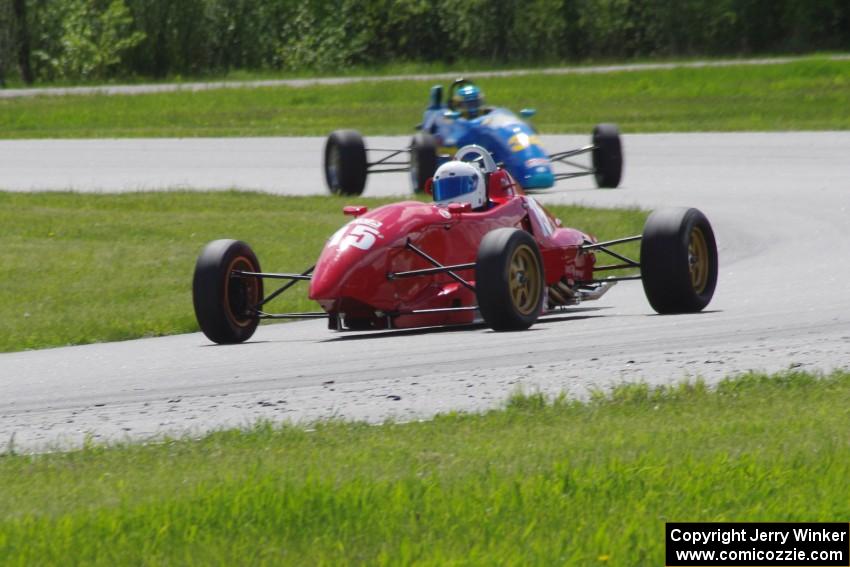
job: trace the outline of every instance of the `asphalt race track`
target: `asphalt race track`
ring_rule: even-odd
[[[449,410],[479,410],[497,406],[516,389],[581,395],[624,381],[667,383],[700,376],[709,381],[750,369],[772,371],[794,368],[825,371],[850,365],[850,132],[817,133],[630,135],[625,136],[626,167],[622,189],[598,191],[587,178],[564,182],[557,190],[539,196],[542,202],[568,202],[607,206],[696,206],[707,214],[719,239],[721,269],[717,292],[707,313],[657,317],[648,305],[639,282],[621,283],[599,302],[590,302],[523,332],[497,334],[482,326],[450,330],[339,333],[328,331],[323,321],[262,326],[250,344],[214,347],[200,334],[0,355],[0,453],[10,441],[17,450],[78,445],[88,434],[95,440],[139,439],[164,434],[196,434],[216,427],[248,425],[259,418],[300,421],[336,416],[379,422],[387,418],[418,419]],[[239,187],[300,194],[324,192],[319,165],[323,139],[279,139],[38,141],[0,142],[0,187],[17,190],[74,188],[78,189],[125,190],[183,187],[216,188]],[[404,175],[392,174],[371,178],[366,195],[400,194],[408,189]],[[586,136],[548,136],[543,141],[552,151],[588,142]],[[368,140],[373,147],[403,146],[408,138]],[[581,226],[581,219],[566,219],[563,224]],[[250,242],[251,234],[233,234],[238,237]]]

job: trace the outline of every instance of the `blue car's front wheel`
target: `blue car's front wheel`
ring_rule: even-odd
[[[622,149],[619,131],[615,124],[598,124],[593,130],[593,143],[592,160],[596,182],[599,188],[615,188],[619,185],[622,174],[623,162]]]
[[[420,193],[424,192],[427,180],[433,176],[437,168],[438,163],[438,145],[436,139],[431,135],[425,132],[418,132],[412,139],[410,150],[410,168],[411,182],[415,193]]]
[[[325,178],[329,189],[333,194],[350,195],[359,195],[363,192],[368,172],[368,167],[365,144],[362,137],[356,130],[338,130],[331,133],[326,142],[324,157]]]

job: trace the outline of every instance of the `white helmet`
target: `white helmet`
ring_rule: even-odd
[[[473,209],[482,208],[486,202],[486,185],[484,177],[479,167],[471,163],[459,161],[450,161],[440,166],[436,171],[433,178],[432,192],[435,201],[441,203],[470,203]]]

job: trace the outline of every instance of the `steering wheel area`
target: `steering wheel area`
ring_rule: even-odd
[[[458,161],[462,161],[478,163],[481,167],[484,173],[492,173],[497,171],[497,166],[493,157],[484,147],[477,145],[468,145],[459,149],[453,158]]]

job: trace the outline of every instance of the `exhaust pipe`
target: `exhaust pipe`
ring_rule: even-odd
[[[557,306],[574,305],[579,303],[580,299],[576,294],[575,290],[570,287],[565,281],[560,281],[548,288],[548,291],[550,298],[555,301],[550,301],[551,306]]]
[[[597,300],[603,296],[613,287],[617,284],[617,281],[605,281],[596,288],[590,291],[580,291],[580,297],[582,301]]]

